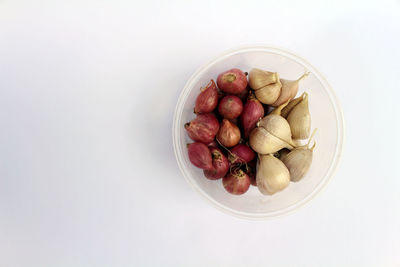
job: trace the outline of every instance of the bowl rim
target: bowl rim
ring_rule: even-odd
[[[262,220],[274,218],[288,214],[297,210],[309,202],[324,189],[336,172],[340,161],[342,157],[343,146],[344,142],[344,123],[343,112],[338,99],[335,93],[323,75],[312,65],[305,59],[286,49],[271,46],[261,45],[244,45],[226,51],[204,64],[194,72],[185,85],[178,99],[175,109],[173,122],[172,133],[174,152],[179,168],[186,180],[191,186],[196,191],[210,204],[214,207],[223,212],[241,218],[255,220]],[[179,133],[182,126],[181,119],[183,108],[191,89],[199,76],[210,66],[232,55],[247,52],[254,52],[257,51],[274,53],[291,59],[305,67],[308,71],[312,72],[321,83],[326,91],[333,105],[336,117],[337,127],[337,140],[335,153],[331,164],[325,176],[317,186],[306,196],[301,200],[285,208],[270,212],[262,213],[254,213],[239,211],[226,206],[218,202],[211,197],[195,183],[191,176],[185,167],[185,163],[179,153],[180,149],[180,137]]]

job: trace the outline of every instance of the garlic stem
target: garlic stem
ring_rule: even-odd
[[[277,115],[281,115],[281,112],[283,108],[284,108],[289,104],[290,100],[287,101],[270,112],[271,113],[267,115],[273,114]]]
[[[302,79],[303,79],[307,77],[307,76],[312,72],[306,71],[301,77],[296,80],[300,82]]]
[[[309,139],[307,144],[306,145],[308,148],[310,144],[312,139],[313,139],[318,129],[319,128],[315,128],[312,133]],[[315,146],[315,141],[314,144],[312,148],[309,148],[312,150]]]

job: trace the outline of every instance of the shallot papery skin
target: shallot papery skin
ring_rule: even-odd
[[[229,164],[227,159],[223,153],[218,148],[212,147],[210,149],[212,157],[212,161],[213,169],[209,170],[204,170],[204,174],[207,179],[214,180],[219,179],[225,176],[229,169]]]
[[[199,168],[206,170],[212,170],[213,168],[212,160],[212,156],[210,151],[208,147],[204,144],[199,142],[195,142],[197,143],[188,144],[188,153],[189,159],[193,165]]]
[[[218,91],[215,83],[212,79],[207,86],[201,90],[201,92],[197,97],[196,99],[194,112],[197,113],[207,113],[211,112],[217,107],[218,101]]]
[[[239,170],[235,173],[228,173],[223,179],[223,185],[226,190],[230,193],[235,195],[239,195],[243,194],[249,189],[251,181],[250,180],[249,176],[241,170]]]
[[[192,140],[200,142],[207,144],[211,143],[214,139],[219,129],[219,123],[217,119],[214,114],[210,113],[204,114],[198,114],[195,119],[185,125],[185,129],[186,129],[189,136]]]
[[[233,119],[238,117],[242,112],[243,108],[243,104],[240,98],[236,96],[232,95],[227,95],[220,100],[218,107],[218,111],[220,115],[227,119]]]
[[[223,119],[221,126],[217,134],[217,138],[218,140],[223,146],[228,147],[232,147],[238,144],[240,140],[240,129],[233,123],[226,119]]]
[[[244,144],[239,144],[237,145],[231,149],[229,156],[229,161],[232,163],[246,163],[252,161],[255,157],[255,152],[248,146]]]
[[[253,94],[250,94],[245,105],[244,106],[242,113],[240,117],[240,121],[242,126],[244,137],[244,138],[248,138],[250,134],[251,131],[255,128],[257,123],[264,115],[264,109],[262,104],[255,98]]]
[[[224,92],[230,94],[239,94],[246,89],[247,85],[247,77],[245,73],[239,69],[235,68],[230,70],[229,70],[222,73],[218,76],[217,81],[218,88]]]

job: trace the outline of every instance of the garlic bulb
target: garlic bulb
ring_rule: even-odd
[[[261,88],[270,84],[277,83],[275,82],[279,81],[279,77],[277,73],[275,72],[264,71],[260,69],[255,68],[250,71],[249,76],[249,83],[250,87],[254,90],[257,90]]]
[[[272,106],[279,106],[288,101],[289,100],[293,99],[296,95],[298,91],[299,83],[300,81],[309,75],[309,72],[305,72],[301,77],[296,80],[290,80],[280,79],[282,86],[280,94],[277,100],[273,103],[272,102]]]
[[[261,154],[267,154],[274,153],[278,151],[283,148],[287,148],[291,149],[295,146],[291,137],[291,132],[290,127],[287,121],[282,116],[274,114],[269,114],[259,121],[256,128],[252,130],[250,134],[249,143],[253,150]]]
[[[287,121],[282,116],[273,114],[264,117],[258,124],[259,127],[262,127],[268,131],[268,132],[289,144],[293,144],[291,137],[291,130],[289,125]]]
[[[277,81],[277,82],[267,85],[255,91],[256,96],[259,101],[265,104],[271,104],[275,102],[278,98],[280,94],[282,85],[279,79],[279,77]]]
[[[294,147],[277,137],[273,135],[265,129],[262,127],[258,127],[254,129],[253,129],[251,133],[250,134],[249,144],[253,150],[260,154],[265,154],[274,153],[279,150],[283,148],[287,148],[291,149]]]
[[[294,149],[287,154],[286,155],[282,154],[280,158],[285,165],[288,169],[290,173],[290,181],[296,182],[303,178],[310,168],[313,156],[313,151],[315,147],[316,143],[309,149],[309,144],[312,137],[310,139],[307,145],[300,147]],[[314,130],[313,135],[315,134],[316,130]]]
[[[308,103],[308,94],[304,93],[302,98],[298,104],[294,106],[287,116],[287,120],[290,126],[293,139],[305,139],[309,137],[310,133],[311,124],[311,120]]]
[[[300,148],[297,148],[292,150],[292,151],[282,158],[283,163],[285,164],[288,169],[290,173],[290,180],[294,182],[296,182],[300,180],[306,173],[309,169],[311,164],[312,158],[312,150]]]
[[[272,155],[268,154],[269,155],[261,155],[259,159],[259,165],[257,169],[256,178],[257,187],[261,193],[266,195],[270,195],[282,190],[287,187],[290,181],[290,175],[289,171],[283,162]]]
[[[303,99],[305,92],[301,95],[301,96],[296,98],[292,100],[282,109],[281,114],[282,117],[287,118],[287,117],[292,109]]]

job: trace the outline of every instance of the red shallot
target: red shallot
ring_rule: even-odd
[[[232,95],[227,95],[220,100],[218,107],[218,111],[220,115],[227,119],[233,119],[238,117],[242,112],[243,108],[243,104],[240,98],[236,96]]]
[[[197,167],[205,170],[209,170],[213,169],[212,158],[211,153],[209,149],[205,144],[198,142],[190,144],[187,145],[188,149],[188,153],[189,159],[193,165]]]
[[[244,144],[239,144],[234,147],[231,150],[228,157],[229,160],[231,164],[237,163],[247,163],[253,160],[255,157],[256,156],[253,150],[248,146]]]
[[[210,113],[200,114],[194,119],[190,122],[185,124],[185,128],[190,138],[195,141],[201,142],[205,144],[208,144],[213,141],[219,129],[219,124],[217,119],[214,114]]]
[[[194,112],[197,113],[208,113],[213,111],[216,107],[218,103],[218,93],[216,85],[214,81],[215,80],[211,80],[205,88],[201,89],[201,92],[197,97],[195,104]]]
[[[250,133],[256,126],[256,125],[260,118],[264,117],[264,109],[262,105],[256,98],[254,94],[250,93],[246,103],[244,106],[243,111],[240,117],[240,121],[243,128],[244,138],[248,138],[250,134]]]
[[[250,179],[248,175],[241,170],[239,168],[236,172],[228,173],[223,179],[223,185],[226,190],[227,191],[232,194],[239,195],[243,194],[249,189],[250,183]]]
[[[215,147],[212,147],[208,149],[210,149],[212,157],[212,162],[213,168],[210,170],[204,170],[204,173],[205,177],[211,180],[215,180],[221,178],[225,176],[229,169],[229,164],[227,159],[224,155],[219,149]]]
[[[240,136],[241,137],[239,128],[233,123],[226,119],[223,119],[221,126],[217,134],[217,139],[219,143],[226,147],[232,147],[238,144],[240,140]]]
[[[245,73],[239,69],[235,68],[230,70],[229,70],[222,73],[218,76],[217,80],[217,84],[219,88],[220,89],[224,92],[230,94],[239,94],[246,89],[247,83],[247,77]]]

